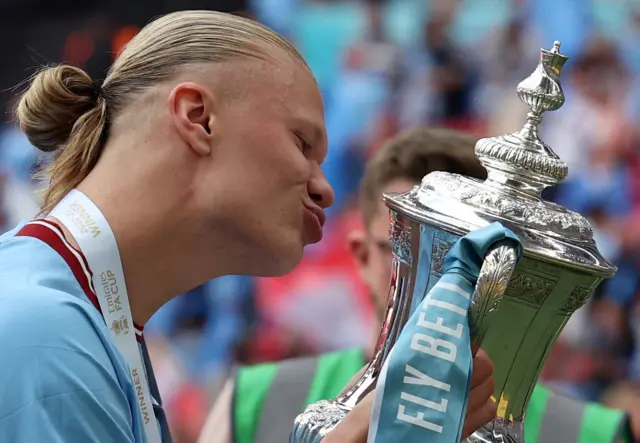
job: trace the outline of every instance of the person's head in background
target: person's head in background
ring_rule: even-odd
[[[611,41],[598,37],[587,44],[583,52],[572,64],[571,79],[581,93],[591,101],[600,105],[617,104],[616,100],[619,100],[626,90],[628,79],[627,69],[615,45]]]
[[[392,253],[388,235],[388,209],[381,199],[382,193],[391,193],[406,192],[419,183],[423,177],[434,171],[441,171],[459,174],[481,179],[486,178],[486,171],[475,156],[474,149],[477,137],[457,131],[442,129],[419,128],[407,131],[393,138],[380,148],[367,165],[361,185],[360,202],[364,223],[364,229],[353,232],[350,238],[350,248],[358,263],[361,277],[370,290],[378,320],[382,320],[386,306],[386,300],[391,270]]]
[[[288,273],[301,259],[304,246],[321,238],[322,209],[332,204],[333,193],[320,168],[327,149],[322,100],[315,80],[304,60],[289,42],[258,23],[240,17],[209,11],[182,11],[163,16],[142,29],[121,52],[99,89],[84,71],[70,66],[47,68],[38,73],[16,109],[20,125],[33,144],[44,152],[56,151],[57,159],[50,169],[51,183],[45,195],[44,215],[74,187],[84,192],[100,207],[116,233],[125,270],[130,263],[147,262],[147,268],[171,282],[162,292],[180,293],[223,274],[271,276]]]

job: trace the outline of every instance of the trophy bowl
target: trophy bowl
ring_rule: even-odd
[[[382,367],[405,324],[422,299],[438,281],[442,274],[445,255],[461,236],[497,221],[517,235],[524,249],[523,259],[517,262],[517,252],[509,243],[495,244],[485,257],[473,295],[470,313],[471,343],[485,350],[493,360],[495,387],[493,397],[499,407],[496,418],[467,439],[468,443],[524,443],[523,426],[527,405],[547,355],[572,314],[585,303],[603,279],[612,277],[617,270],[598,251],[589,222],[579,214],[543,199],[540,194],[546,188],[560,183],[568,174],[567,165],[539,138],[538,129],[543,112],[559,109],[565,101],[559,75],[568,58],[560,53],[560,42],[556,42],[551,50],[542,49],[539,63],[534,72],[517,86],[518,97],[531,108],[521,131],[501,136],[481,139],[476,145],[476,155],[487,170],[487,179],[483,181],[445,172],[434,172],[423,178],[421,184],[402,194],[384,195],[383,199],[390,210],[389,232],[393,251],[393,260],[387,312],[374,356],[360,379],[338,399],[311,404],[296,420],[290,441],[294,443],[318,442],[339,423],[344,416],[375,387]]]

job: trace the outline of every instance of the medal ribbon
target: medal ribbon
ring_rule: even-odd
[[[121,261],[115,236],[106,219],[100,210],[88,197],[78,190],[73,190],[51,211],[50,216],[57,218],[69,231],[79,246],[87,261],[92,272],[92,289],[96,295],[105,321],[115,345],[125,358],[129,365],[131,378],[135,388],[145,432],[148,443],[161,443],[161,438],[153,407],[148,378],[136,336],[139,332],[135,330]]]

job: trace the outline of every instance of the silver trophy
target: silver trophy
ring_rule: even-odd
[[[429,273],[428,292],[442,276],[444,257],[459,237],[497,220],[518,235],[524,247],[524,257],[516,267],[516,251],[506,243],[496,244],[486,255],[472,299],[471,313],[472,343],[487,351],[495,365],[495,399],[498,404],[498,417],[467,439],[468,443],[495,442],[524,443],[523,422],[528,402],[548,353],[573,312],[583,305],[601,281],[614,275],[617,269],[606,261],[598,251],[589,222],[583,216],[541,199],[541,191],[566,179],[568,167],[539,137],[538,128],[543,112],[559,109],[565,101],[559,75],[568,58],[559,52],[560,42],[555,42],[551,50],[541,50],[540,61],[534,72],[517,86],[518,97],[531,108],[521,131],[499,137],[480,139],[476,146],[476,155],[489,173],[485,182],[454,174],[437,171],[424,177],[421,184],[406,193],[382,197],[390,210],[390,237],[394,254],[386,317],[373,359],[353,387],[336,399],[312,404],[296,419],[290,441],[294,443],[319,442],[358,403],[374,388],[384,362],[418,301],[413,301],[413,287],[418,273]],[[428,267],[417,267],[419,252],[430,254]]]

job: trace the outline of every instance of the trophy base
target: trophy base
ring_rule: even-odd
[[[319,443],[328,433],[334,429],[337,425],[348,413],[349,409],[334,400],[327,401],[323,400],[312,404],[307,407],[304,412],[297,417],[294,423],[293,431],[290,435],[290,443]]]
[[[499,417],[475,432],[462,443],[524,443],[523,423],[520,421],[508,421]]]
[[[289,442],[294,443],[320,443],[326,435],[334,429],[347,414],[350,408],[334,400],[323,400],[308,406],[303,413],[296,418]],[[491,422],[481,428],[465,439],[462,443],[525,443],[523,425],[522,421],[510,421],[498,417]]]

